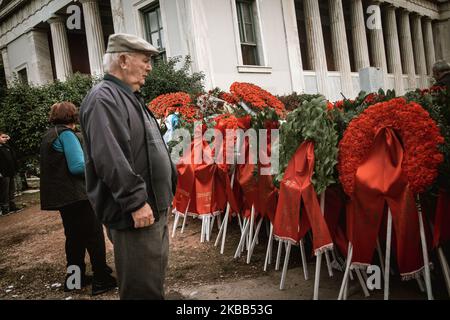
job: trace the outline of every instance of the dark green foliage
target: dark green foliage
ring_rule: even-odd
[[[146,103],[148,103],[159,95],[169,93],[181,91],[185,92],[194,96],[203,92],[204,90],[202,82],[204,75],[203,73],[191,73],[191,61],[189,56],[187,56],[181,68],[177,70],[176,65],[181,61],[180,57],[170,58],[167,62],[160,60],[162,61],[157,62],[152,71],[147,77],[145,85],[142,87],[141,91],[145,99]]]
[[[291,111],[296,109],[299,106],[305,101],[309,101],[315,98],[321,97],[323,95],[317,94],[298,94],[296,91],[288,95],[278,96],[276,97],[284,104],[287,111]]]
[[[309,140],[314,141],[314,148],[315,158],[314,173],[312,180],[315,190],[319,195],[330,185],[336,182],[333,176],[334,172],[334,168],[337,162],[338,145],[338,136],[334,124],[329,117],[327,113],[327,104],[325,98],[320,96],[309,101],[304,101],[303,104],[292,112],[288,114],[286,121],[281,127],[280,132],[280,172],[274,181],[277,186],[282,178],[289,161],[295,153],[302,142]]]
[[[30,171],[37,173],[39,148],[43,133],[48,129],[48,115],[51,107],[54,103],[64,101],[70,101],[79,107],[82,100],[96,80],[88,76],[76,74],[65,82],[56,81],[53,83],[41,86],[31,86],[16,81],[11,88],[8,89],[6,94],[0,105],[0,128],[8,133],[11,137],[11,144],[15,149],[17,153],[21,172]]]
[[[76,74],[64,82],[56,81],[50,84],[34,87],[16,81],[6,92],[0,103],[0,129],[8,132],[11,137],[11,145],[17,150],[21,172],[32,171],[37,175],[39,148],[42,136],[48,127],[48,116],[51,105],[57,102],[69,101],[79,107],[83,99],[90,89],[99,79],[80,74]],[[190,74],[191,59],[187,56],[180,70],[175,68],[180,58],[171,59],[167,62],[162,61],[157,64],[147,78],[146,83],[142,90],[147,103],[160,94],[182,91],[195,95],[203,91],[202,80],[205,76],[201,73]]]

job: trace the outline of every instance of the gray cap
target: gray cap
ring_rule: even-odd
[[[107,49],[105,53],[130,52],[141,52],[150,54],[152,55],[160,53],[155,47],[145,40],[141,38],[134,35],[121,33],[117,33],[109,36]]]

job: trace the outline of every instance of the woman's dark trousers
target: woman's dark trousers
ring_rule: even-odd
[[[105,242],[102,224],[98,220],[88,200],[84,200],[64,207],[60,209],[66,240],[65,247],[67,262],[67,266],[74,265],[78,265],[81,270],[81,275],[84,276],[86,268],[84,259],[86,250],[88,251],[94,276],[102,276],[107,271],[106,258]]]

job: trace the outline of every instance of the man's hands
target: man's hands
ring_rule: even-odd
[[[137,228],[141,228],[149,226],[153,224],[155,220],[152,209],[151,208],[148,203],[144,203],[146,204],[141,208],[134,212],[132,212],[132,217],[134,221],[134,227]]]

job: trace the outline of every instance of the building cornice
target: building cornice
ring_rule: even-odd
[[[443,4],[439,4],[433,1],[425,0],[382,0],[382,2],[394,5],[395,7],[402,8],[412,13],[416,13],[422,16],[426,16],[434,20],[441,19],[441,8]]]
[[[30,1],[24,0],[16,0],[14,1],[13,1],[4,7],[0,12],[0,23],[7,18],[8,18],[8,16],[12,14],[18,9]]]
[[[442,20],[446,20],[450,19],[450,2],[445,2],[447,3],[442,3],[440,6],[440,19]]]
[[[12,41],[26,33],[39,24],[48,20],[53,14],[74,0],[29,0],[24,2],[20,10],[10,11],[9,17],[0,22],[0,47],[6,45]],[[20,1],[23,2],[22,0],[18,0],[13,3]]]

